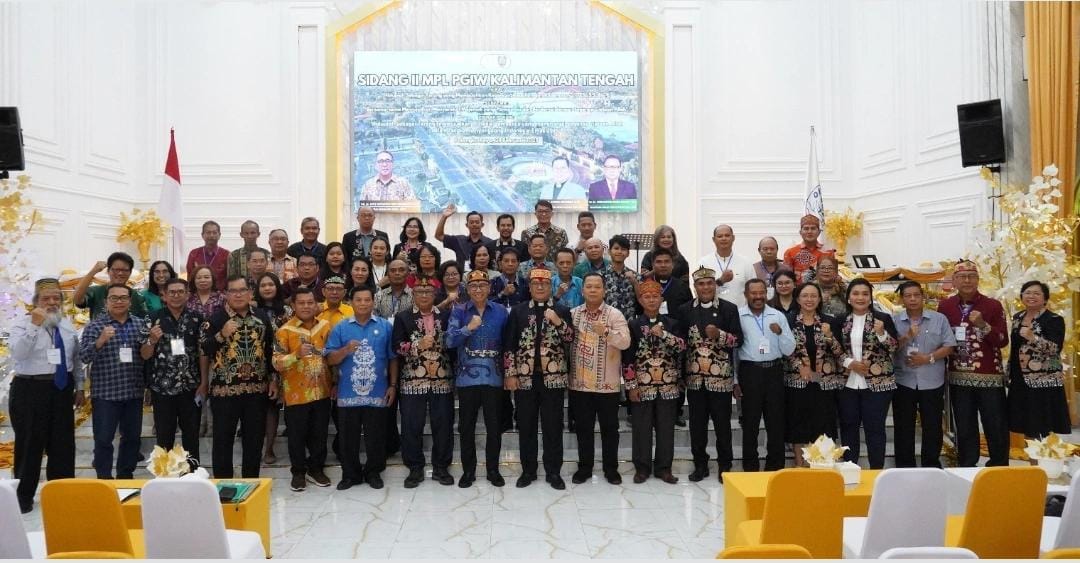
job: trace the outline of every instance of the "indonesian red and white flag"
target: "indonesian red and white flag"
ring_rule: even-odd
[[[159,216],[170,226],[172,253],[171,263],[177,268],[182,268],[186,263],[183,251],[183,214],[182,210],[180,170],[176,147],[174,130],[170,129],[170,144],[165,169],[159,204]]]

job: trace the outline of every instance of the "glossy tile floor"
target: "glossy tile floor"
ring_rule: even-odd
[[[346,491],[309,485],[304,492],[291,492],[286,469],[264,471],[264,476],[274,477],[271,513],[273,558],[459,558],[536,559],[569,558],[713,558],[723,547],[723,491],[714,474],[697,484],[686,480],[692,464],[676,461],[675,472],[680,482],[672,486],[654,478],[639,486],[632,483],[632,467],[626,462],[619,467],[625,481],[619,487],[608,484],[597,471],[592,480],[577,486],[568,480],[576,464],[563,465],[567,490],[555,491],[541,478],[523,490],[513,487],[521,467],[515,463],[500,468],[508,484],[498,489],[481,477],[470,489],[440,485],[429,478],[414,489],[403,488],[406,468],[392,465],[383,474],[386,487],[377,491],[363,484]],[[41,529],[40,509],[23,516],[27,530]],[[335,486],[340,476],[339,467],[326,469]],[[451,466],[451,473],[458,478],[461,469]]]

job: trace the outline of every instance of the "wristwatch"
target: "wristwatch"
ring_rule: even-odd
[[[933,353],[930,353],[929,356],[929,364],[934,364],[936,361],[936,359]]]

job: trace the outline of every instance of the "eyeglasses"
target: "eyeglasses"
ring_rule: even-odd
[[[249,288],[229,288],[225,291],[230,294],[237,295],[242,294],[249,291]]]
[[[616,165],[612,166],[606,165],[602,168],[609,170],[616,170],[621,169],[621,165]]]
[[[539,215],[549,215],[553,213],[553,211],[549,209],[542,208],[536,210],[535,213]]]
[[[837,268],[834,266],[820,266],[819,268],[818,266],[818,271],[836,271]]]
[[[124,273],[131,273],[133,269],[129,268],[109,268],[109,271],[115,273],[119,274]]]
[[[378,159],[377,158],[376,163],[380,164],[384,164],[391,163],[394,161],[391,159]]]
[[[119,302],[130,301],[131,297],[127,295],[112,295],[107,297],[108,302]]]
[[[978,278],[978,274],[974,273],[963,273],[959,274],[954,274],[953,277],[954,280],[974,280]]]
[[[177,296],[186,294],[187,293],[187,289],[181,289],[179,290],[170,290],[166,291],[167,295],[177,295]]]

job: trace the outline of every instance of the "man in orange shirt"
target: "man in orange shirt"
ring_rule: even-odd
[[[820,219],[814,215],[806,214],[800,221],[800,232],[802,243],[787,249],[783,256],[783,262],[795,272],[798,277],[800,283],[812,281],[813,277],[811,271],[815,270],[819,259],[824,256],[834,254],[835,250],[825,250],[818,240],[821,230]]]
[[[291,487],[292,491],[304,491],[307,478],[320,487],[327,487],[331,484],[323,469],[326,458],[326,444],[330,414],[331,398],[337,393],[331,372],[322,354],[330,331],[330,322],[315,317],[319,307],[310,288],[299,288],[293,296],[294,317],[277,330],[272,366],[281,374],[288,436],[288,447],[292,474]]]

